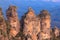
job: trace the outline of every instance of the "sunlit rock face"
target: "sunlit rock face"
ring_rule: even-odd
[[[57,38],[60,34],[59,33],[59,27],[58,29],[55,25],[54,32],[54,33]]]
[[[31,9],[33,8],[29,8],[28,12],[25,14],[24,22],[24,26],[23,33],[25,36],[25,40],[37,40],[37,36],[40,31],[40,19],[35,16],[37,15],[35,15],[33,10]]]
[[[0,40],[8,40],[6,39],[7,37],[7,29],[6,31],[7,28],[4,17],[2,11],[1,7],[0,10]]]
[[[47,39],[49,40],[50,38],[50,23],[51,19],[50,21],[50,15],[48,11],[46,10],[42,10],[39,16],[41,20],[40,25],[41,23],[41,29],[40,36],[40,40]]]
[[[17,9],[16,6],[11,6],[7,9],[7,13],[5,14],[7,14],[7,18],[9,22],[10,26],[10,31],[9,35],[15,37],[18,33],[20,30],[20,24],[18,18],[18,16],[16,10]]]

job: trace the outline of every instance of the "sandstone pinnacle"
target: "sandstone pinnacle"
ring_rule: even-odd
[[[37,35],[38,35],[38,33],[40,32],[40,20],[38,19],[37,16],[34,14],[33,10],[30,7],[28,11],[26,14],[24,19],[24,29],[23,29],[23,33],[25,35],[25,37],[27,37],[27,40],[31,39],[30,40],[37,40]],[[29,37],[26,36],[29,36]],[[30,38],[29,38],[30,37]]]
[[[3,15],[2,10],[0,7],[0,39],[2,40],[7,40],[8,38],[6,37],[8,37],[7,34],[7,28],[6,30],[7,26],[5,22],[4,15],[3,17],[2,13]],[[6,39],[6,38],[7,38],[7,39]]]
[[[27,16],[31,16],[29,17],[34,16],[35,16],[34,11],[31,7],[28,9]]]
[[[12,35],[14,37],[19,33],[20,29],[20,25],[18,17],[16,10],[17,10],[16,7],[17,6],[9,6],[8,10],[7,8],[7,13],[6,13],[8,21],[10,24],[10,32],[9,34],[12,38]]]
[[[48,11],[47,10],[43,10],[41,11],[39,16],[42,18],[50,18],[50,15]]]

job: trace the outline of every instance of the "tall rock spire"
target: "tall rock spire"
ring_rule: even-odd
[[[18,18],[18,16],[16,10],[17,9],[16,6],[11,6],[7,9],[7,13],[5,14],[7,14],[7,18],[9,22],[10,26],[10,31],[9,35],[14,37],[19,33],[20,29],[20,24]]]
[[[40,15],[39,16],[41,20],[41,31],[40,36],[40,40],[46,39],[50,40],[50,23],[51,19],[50,21],[50,15],[48,11],[46,10],[42,10]]]
[[[24,22],[24,26],[23,33],[25,36],[25,40],[37,40],[37,36],[40,31],[40,21],[36,16],[34,13],[35,12],[31,9],[33,8],[29,8],[28,12],[25,14]]]
[[[7,37],[7,28],[4,17],[2,11],[1,7],[0,10],[0,37],[1,39],[0,40],[8,40],[6,39]]]

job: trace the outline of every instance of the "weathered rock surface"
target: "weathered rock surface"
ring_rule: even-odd
[[[9,35],[12,37],[14,37],[19,33],[20,29],[20,24],[18,18],[18,16],[16,10],[17,9],[16,6],[11,6],[7,9],[7,13],[5,14],[7,14],[7,18],[9,22],[10,26],[10,31]]]
[[[2,10],[0,7],[0,40],[60,40],[60,29],[56,27],[55,28],[51,28],[50,21],[51,23],[50,15],[48,11],[46,10],[42,10],[40,14],[37,16],[35,15],[33,9],[31,8],[29,8],[27,13],[22,17],[21,21],[19,21],[17,13],[16,9],[17,10],[16,6],[9,6],[9,8],[7,10],[6,16],[7,14],[7,20],[5,20],[3,14],[2,15]]]
[[[30,40],[37,40],[37,36],[40,31],[40,21],[36,16],[34,13],[34,12],[30,7],[29,9],[25,16],[24,20],[24,24],[23,35],[24,33],[25,37],[28,37],[25,39]]]
[[[40,36],[40,40],[46,39],[50,39],[50,23],[51,19],[50,21],[50,15],[48,11],[46,10],[42,10],[40,15],[39,16],[41,20],[40,25],[41,23],[41,29]]]
[[[0,10],[0,40],[4,40],[8,40],[7,31],[7,27],[5,21],[2,11],[1,7]],[[6,39],[6,38],[7,38],[7,39]]]

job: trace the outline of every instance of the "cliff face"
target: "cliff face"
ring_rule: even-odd
[[[23,29],[23,32],[26,38],[27,37],[27,39],[26,40],[32,39],[31,40],[37,40],[37,36],[40,31],[40,20],[36,17],[36,15],[34,14],[34,11],[30,7],[27,13],[26,12],[25,19],[24,19],[24,29]],[[28,37],[27,36],[28,36]]]
[[[40,25],[41,23],[41,31],[40,36],[40,40],[42,40],[45,39],[43,40],[47,39],[48,40],[49,39],[50,40],[50,20],[51,22],[49,12],[45,10],[42,10],[39,16],[41,20]]]
[[[0,7],[0,40],[5,40],[9,39],[7,37],[7,28],[4,17],[3,16],[2,9]],[[7,38],[8,39],[6,39],[6,38]]]
[[[53,28],[53,30],[51,29],[51,25],[50,25],[51,19],[50,19],[50,15],[49,12],[46,10],[42,10],[41,13],[37,16],[34,14],[34,10],[31,8],[28,9],[28,12],[23,16],[20,22],[19,22],[18,16],[16,11],[17,8],[16,8],[16,6],[9,6],[9,8],[7,9],[7,11],[6,10],[7,22],[6,23],[4,18],[2,14],[2,9],[0,8],[0,40],[60,40],[60,29],[57,28],[57,27]],[[8,27],[7,25],[9,25]],[[6,24],[8,24],[6,25]],[[8,23],[7,22],[8,22]],[[9,28],[8,28],[9,27]]]
[[[18,18],[17,12],[16,11],[16,7],[15,6],[11,6],[7,9],[7,13],[5,14],[7,14],[7,18],[9,22],[10,26],[10,31],[9,35],[15,37],[18,33],[20,30],[20,24]]]

